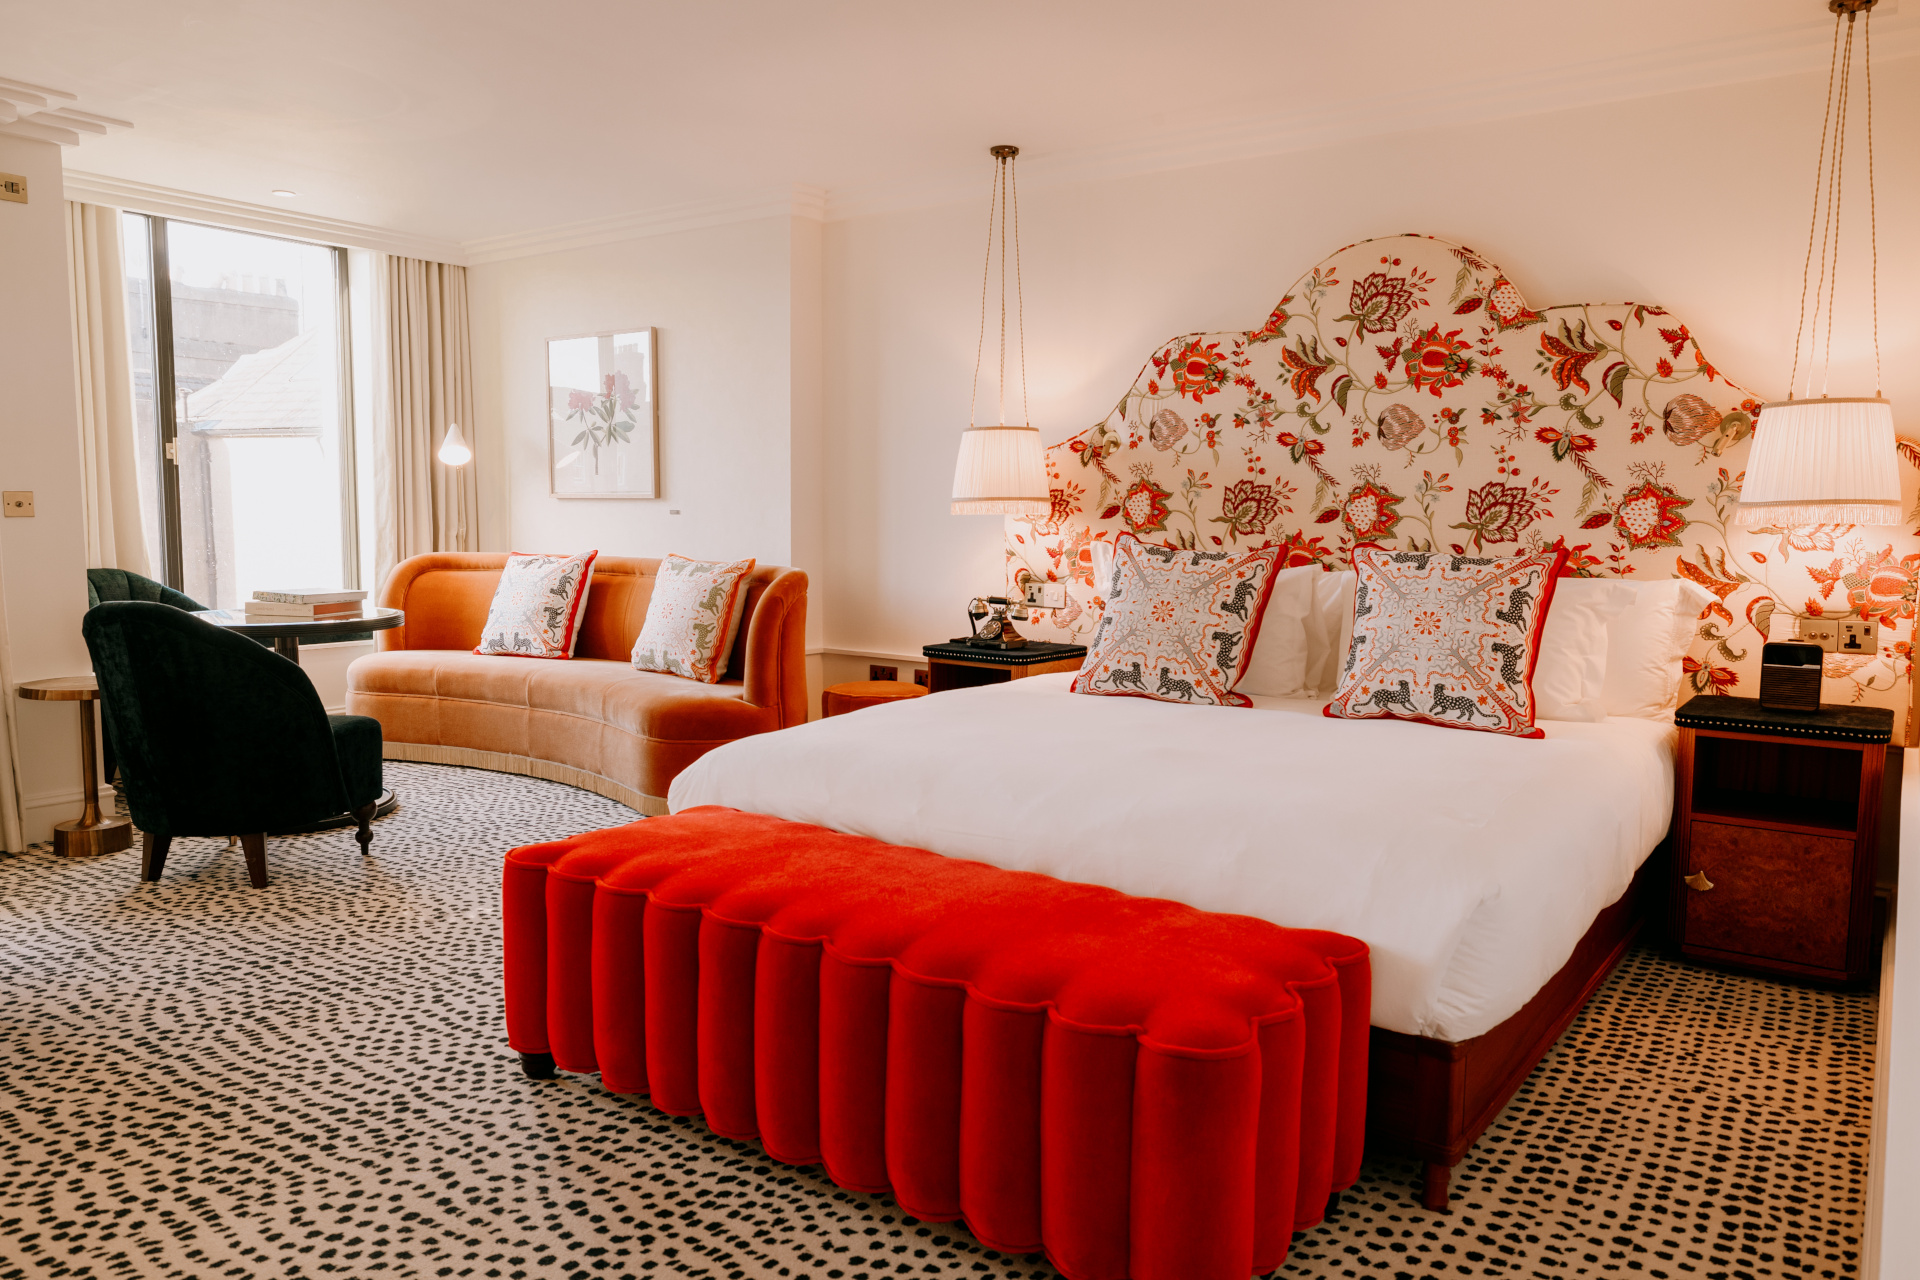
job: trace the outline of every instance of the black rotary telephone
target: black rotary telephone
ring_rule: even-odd
[[[1022,648],[1029,642],[1012,627],[1012,621],[1017,618],[1023,620],[1029,616],[1026,601],[995,596],[982,598],[976,597],[969,601],[967,611],[972,634],[962,642],[981,648],[1004,649]]]

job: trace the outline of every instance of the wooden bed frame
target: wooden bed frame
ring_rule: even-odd
[[[1367,1115],[1369,1148],[1409,1152],[1425,1160],[1422,1205],[1433,1210],[1447,1210],[1451,1171],[1522,1084],[1634,942],[1647,920],[1659,920],[1669,875],[1670,839],[1653,850],[1621,898],[1601,912],[1577,945],[1568,961],[1521,1010],[1483,1035],[1457,1043],[1374,1028],[1371,1033]]]

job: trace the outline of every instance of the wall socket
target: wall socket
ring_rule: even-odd
[[[914,684],[924,688],[929,686],[929,678],[930,674],[928,670],[924,668],[914,669],[912,675]]]
[[[1872,619],[1846,618],[1830,618],[1810,619],[1798,619],[1795,640],[1817,644],[1826,652],[1869,656],[1878,654],[1878,622]]]
[[[871,664],[869,668],[869,681],[898,681],[897,667]]]
[[[0,509],[4,510],[4,517],[34,517],[34,496],[32,491],[0,491]]]
[[[1811,619],[1802,617],[1797,623],[1795,639],[1802,642],[1817,644],[1826,652],[1835,652],[1839,642],[1839,621],[1831,618]]]
[[[1835,653],[1873,656],[1879,654],[1877,622],[1871,619],[1841,619],[1839,623],[1839,640]]]

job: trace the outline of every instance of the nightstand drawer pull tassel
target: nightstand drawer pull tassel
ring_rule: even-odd
[[[1689,888],[1699,892],[1711,891],[1715,886],[1707,877],[1704,872],[1696,872],[1683,878],[1684,882]]]

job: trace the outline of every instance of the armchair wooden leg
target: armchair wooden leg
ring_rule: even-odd
[[[171,836],[158,836],[149,832],[142,832],[142,854],[141,877],[143,882],[157,881],[162,873],[171,842]]]
[[[378,802],[378,798],[350,812],[357,822],[356,838],[364,855],[368,853],[372,835],[370,823],[375,814]]]
[[[266,833],[242,834],[240,841],[244,851],[250,882],[254,888],[268,888],[268,880],[266,868]]]
[[[238,843],[239,838],[234,835],[229,835],[227,838],[227,847],[230,849],[236,846]]]

